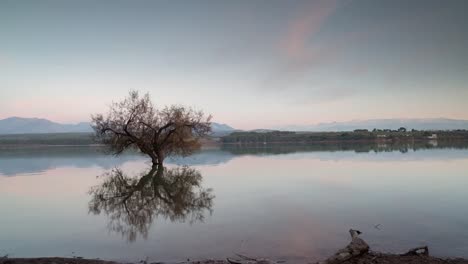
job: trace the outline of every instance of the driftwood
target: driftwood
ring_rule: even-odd
[[[351,236],[352,240],[346,247],[340,250],[332,256],[325,260],[318,263],[319,264],[338,264],[357,256],[367,253],[369,250],[369,246],[364,240],[359,237],[360,231],[351,229],[350,228],[349,232]],[[241,259],[235,259],[227,258],[227,261],[231,264],[270,264],[275,263],[267,259],[257,259],[238,254],[235,254]]]
[[[411,249],[407,252],[403,254],[400,255],[403,256],[429,256],[429,251],[428,246],[420,246],[422,247],[418,247]]]
[[[252,258],[247,256],[236,253],[236,255],[240,257],[242,259],[249,261],[259,261],[255,258]]]
[[[349,231],[352,239],[350,243],[344,248],[337,251],[334,255],[323,261],[319,262],[319,264],[338,264],[357,256],[367,253],[369,250],[369,246],[364,240],[359,237],[360,231],[351,229]]]
[[[318,262],[317,264],[339,264],[347,261],[353,258],[358,257],[365,255],[364,258],[368,258],[372,257],[371,262],[373,263],[375,259],[383,256],[386,254],[377,253],[379,255],[375,255],[376,253],[369,253],[370,246],[361,238],[358,236],[362,233],[358,230],[350,229],[349,232],[351,236],[351,242],[344,248],[337,251],[334,255],[323,261]],[[281,262],[273,262],[267,259],[258,259],[238,254],[235,254],[241,259],[235,259],[227,258],[227,261],[231,264],[275,264]],[[427,246],[422,246],[411,249],[407,252],[403,254],[397,255],[390,255],[393,256],[429,256],[429,250]]]
[[[349,231],[351,236],[352,240],[346,247],[340,250],[332,256],[325,260],[317,263],[320,264],[339,264],[351,259],[352,258],[361,256],[369,252],[369,245],[362,239],[358,236],[362,233],[357,230],[350,229]],[[411,249],[404,254],[396,255],[394,256],[429,256],[429,250],[427,246],[422,246]],[[379,256],[374,256],[371,262],[378,257]]]
[[[269,264],[273,263],[269,260],[267,259],[258,259],[246,256],[239,254],[236,253],[237,256],[241,258],[240,260],[230,259],[232,258],[227,258],[227,261],[232,264]]]

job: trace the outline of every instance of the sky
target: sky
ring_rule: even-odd
[[[180,104],[191,106],[213,115],[213,120],[244,129],[380,118],[447,118],[468,119],[468,0],[354,0],[296,1],[292,0],[186,1],[171,0],[99,1],[0,0],[0,119],[12,116],[39,117],[66,123],[89,121],[91,114],[105,112],[110,103],[124,98],[131,89],[149,93],[157,106]]]

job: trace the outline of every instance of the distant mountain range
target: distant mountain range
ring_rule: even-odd
[[[237,129],[235,129],[230,126],[229,125],[220,123],[212,122],[211,124],[212,132],[212,136],[217,137],[219,137],[227,135],[235,131]]]
[[[216,123],[217,122],[212,122],[212,130],[217,131],[231,131],[236,130],[230,126],[226,124]]]
[[[442,118],[422,118],[420,119],[380,119],[360,120],[345,122],[339,122],[321,123],[313,125],[296,125],[279,127],[275,128],[279,130],[296,131],[352,131],[356,129],[366,129],[371,130],[375,128],[380,129],[397,129],[404,126],[406,129],[429,130],[445,130],[468,129],[468,120],[462,120]]]
[[[46,119],[38,118],[31,118],[13,117],[8,118],[0,120],[0,134],[31,134],[35,133],[39,134],[44,133],[84,133],[93,131],[89,122],[82,122],[75,124],[64,124],[51,121]],[[234,128],[227,125],[213,122],[212,127],[213,134],[218,135],[224,135],[234,131]]]
[[[371,130],[375,128],[382,129],[396,129],[403,127],[408,129],[427,130],[443,130],[468,129],[468,120],[461,120],[441,118],[433,118],[429,119],[379,119],[363,120],[344,122],[340,122],[322,123],[314,125],[293,125],[273,128],[277,130],[292,131],[352,131],[356,129],[367,129]],[[67,133],[92,132],[90,123],[84,122],[73,124],[63,124],[40,118],[31,118],[12,117],[0,120],[0,134],[20,134],[43,133]],[[212,122],[212,130],[214,136],[221,136],[226,135],[234,131],[239,131],[226,124]],[[251,131],[261,132],[272,131],[268,129],[259,129]]]
[[[53,122],[49,120],[40,118],[31,118],[13,117],[0,120],[0,134],[16,134],[39,133],[55,133],[88,132],[92,132],[92,128],[91,128],[89,123],[83,122],[75,124],[64,124]]]

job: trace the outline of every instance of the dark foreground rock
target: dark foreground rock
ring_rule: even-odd
[[[357,258],[353,258],[349,260],[342,262],[342,264],[395,264],[399,263],[408,264],[418,264],[422,263],[427,264],[468,264],[468,260],[464,259],[445,259],[437,258],[429,256],[404,256],[393,254],[368,253],[367,253]]]
[[[408,264],[424,263],[431,264],[468,264],[468,260],[462,259],[443,259],[429,256],[429,248],[425,246],[414,248],[409,250],[405,253],[401,254],[385,254],[370,251],[370,248],[366,242],[358,236],[361,234],[361,231],[350,229],[351,241],[346,247],[337,251],[334,255],[323,261],[319,262],[319,264],[395,264],[399,263]]]

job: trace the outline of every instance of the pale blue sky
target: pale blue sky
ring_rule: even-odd
[[[61,122],[88,121],[90,114],[104,111],[110,102],[124,97],[130,89],[150,92],[157,105],[180,103],[200,108],[213,115],[215,121],[224,122],[239,128],[252,128],[358,119],[431,117],[468,118],[468,1],[417,0],[411,1],[396,0],[258,1],[76,1],[0,0],[0,118],[11,116],[42,117]]]

